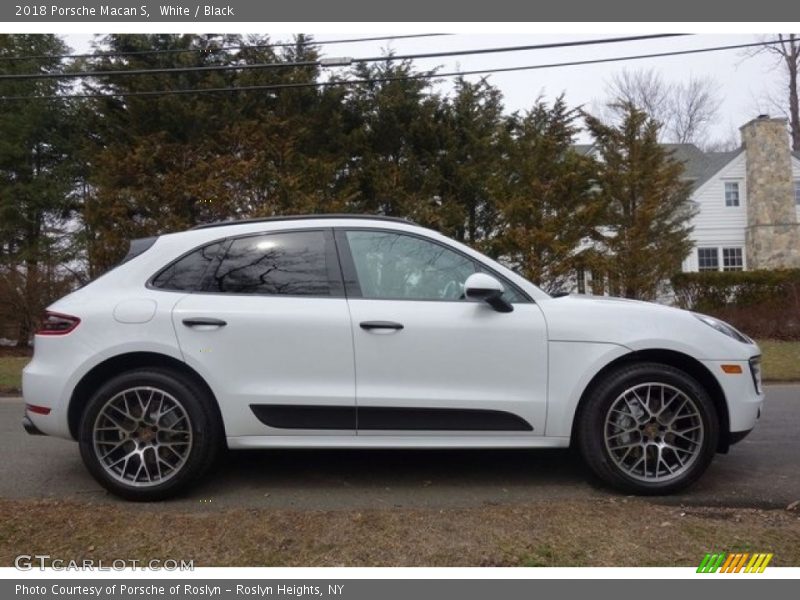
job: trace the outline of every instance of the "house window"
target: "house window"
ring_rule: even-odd
[[[595,270],[593,269],[591,272],[591,283],[590,281],[591,291],[592,295],[599,296],[605,294],[605,279],[601,271]]]
[[[715,248],[698,248],[698,267],[699,271],[715,271],[719,270],[718,248],[714,247]]]
[[[794,197],[796,206],[800,206],[800,180],[796,180],[795,182],[794,180]]]
[[[738,207],[740,203],[739,182],[725,182],[725,203],[726,207]]]
[[[586,294],[585,270],[582,268],[577,268],[577,293],[582,294]]]
[[[743,271],[743,257],[742,248],[738,247],[734,248],[722,248],[723,258],[723,271]]]

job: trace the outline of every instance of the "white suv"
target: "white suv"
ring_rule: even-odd
[[[183,490],[209,469],[223,444],[230,448],[548,448],[576,445],[593,471],[608,484],[632,493],[661,494],[681,489],[697,479],[713,459],[753,428],[762,406],[758,346],[732,327],[713,318],[654,304],[601,297],[552,297],[508,269],[464,245],[401,219],[338,215],[319,215],[214,224],[135,242],[122,265],[49,307],[35,341],[35,353],[23,376],[27,431],[77,440],[88,471],[107,489],[128,499],[161,499]]]

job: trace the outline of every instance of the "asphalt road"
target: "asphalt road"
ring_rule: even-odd
[[[578,458],[568,450],[375,451],[274,450],[229,452],[213,476],[185,498],[158,504],[161,509],[210,509],[232,507],[272,507],[316,510],[391,507],[458,507],[537,500],[605,497],[615,493],[594,484]],[[781,508],[800,498],[800,385],[768,386],[766,407],[755,431],[726,455],[718,455],[704,476],[693,488],[679,495],[651,500],[659,503],[742,507]],[[19,423],[24,409],[20,399],[0,398],[0,498],[52,498],[101,502],[120,502],[100,488],[85,471],[74,442],[25,434]]]

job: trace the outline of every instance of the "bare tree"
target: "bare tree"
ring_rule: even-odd
[[[701,144],[707,140],[710,126],[717,120],[720,106],[720,102],[715,93],[716,86],[713,80],[709,78],[690,77],[686,82],[672,86],[668,104],[669,112],[666,124],[668,135],[677,143],[688,143],[693,142]]]
[[[704,144],[702,149],[707,152],[729,152],[738,149],[741,145],[740,135],[737,126],[736,128],[730,120],[727,127],[727,132],[720,136],[708,139]]]
[[[776,58],[779,64],[785,66],[786,82],[788,94],[788,112],[782,102],[780,110],[788,115],[793,150],[800,151],[800,101],[798,97],[798,77],[800,73],[800,34],[794,33],[785,33],[762,38],[764,45],[749,52],[750,56],[766,53],[770,54]]]
[[[625,70],[613,76],[606,86],[609,107],[616,113],[615,107],[631,104],[637,107],[662,124],[661,141],[705,145],[711,127],[718,119],[720,101],[716,92],[716,83],[712,78],[691,76],[684,82],[671,83],[664,80],[661,74],[653,69],[634,70]]]
[[[606,85],[606,92],[609,100],[608,105],[621,105],[630,104],[642,110],[663,124],[670,110],[670,97],[671,93],[670,86],[655,69],[645,69],[631,70],[625,69],[615,74]]]

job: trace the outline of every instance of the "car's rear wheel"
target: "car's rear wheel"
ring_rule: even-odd
[[[584,459],[597,476],[606,483],[625,492],[645,495],[666,494],[681,490],[695,482],[708,467],[716,451],[719,434],[719,423],[714,405],[706,390],[689,374],[670,366],[654,363],[641,363],[624,366],[612,372],[592,390],[578,418],[578,443]]]
[[[176,372],[159,369],[139,369],[116,376],[100,387],[87,404],[80,425],[80,451],[85,464],[97,481],[114,494],[133,500],[159,500],[181,493],[194,483],[212,466],[222,441],[218,419],[208,393],[189,379]]]

